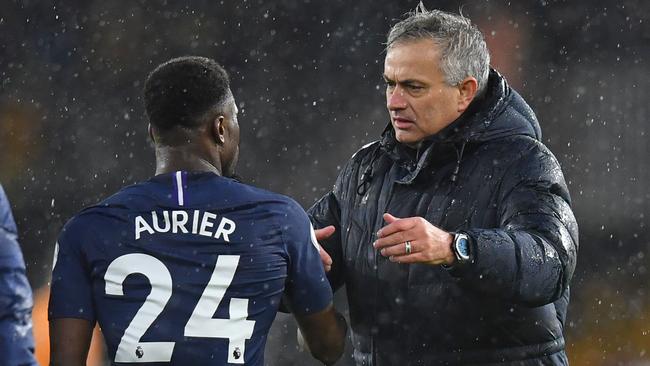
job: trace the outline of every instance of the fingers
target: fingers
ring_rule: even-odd
[[[409,232],[400,231],[394,233],[387,236],[381,237],[376,240],[373,245],[376,249],[380,249],[388,247],[400,245],[404,246],[404,243],[408,240],[414,239]]]
[[[416,217],[398,218],[386,212],[383,217],[387,224],[377,232],[377,239],[372,243],[373,247],[377,249],[382,256],[388,257],[390,261],[400,263],[423,263],[435,265],[443,263],[448,263],[454,261],[449,259],[452,255],[451,250],[451,241],[454,237],[447,232],[431,224],[425,219],[421,217]],[[410,254],[406,250],[406,241],[410,242]]]
[[[378,238],[384,237],[400,231],[405,231],[411,229],[416,224],[415,218],[398,218],[386,212],[383,216],[384,220],[389,224],[380,229],[377,233]]]
[[[383,216],[384,221],[385,221],[389,224],[393,223],[393,222],[398,220],[400,218],[398,218],[394,216],[389,213],[384,213]]]
[[[387,258],[392,262],[404,264],[419,263],[432,265],[447,264],[452,264],[455,258],[451,252],[450,244],[432,242],[424,240],[409,240],[410,246],[410,253],[407,253],[406,246],[406,242],[399,243],[394,245],[386,246],[379,250],[379,254]]]
[[[388,246],[384,246],[383,248],[375,248],[380,249],[380,254],[386,257],[399,256],[406,255],[406,240],[397,244]],[[411,253],[417,252],[417,244],[413,241],[409,241],[411,244]]]
[[[315,234],[317,240],[324,240],[330,237],[335,231],[336,230],[334,226],[331,225],[326,227],[319,229],[314,230]]]
[[[329,238],[336,230],[334,226],[331,225],[326,227],[319,229],[314,230],[312,240],[320,241]],[[325,272],[330,272],[331,268],[333,262],[330,255],[317,243],[319,245],[316,245],[319,250],[320,257],[324,268]]]
[[[333,262],[330,255],[321,247],[319,251],[320,256],[325,270],[325,272],[330,272],[331,268]]]
[[[402,219],[394,216],[389,213],[384,213],[383,218],[389,224],[381,228],[377,233],[377,240],[372,244],[375,248],[380,249],[401,244],[402,244],[407,240],[411,240],[412,233],[408,233],[407,230],[411,229],[415,224],[411,218]],[[398,250],[399,249],[394,249],[390,251]]]
[[[391,262],[407,264],[412,263],[422,263],[439,264],[435,261],[435,257],[431,257],[432,251],[427,249],[425,243],[410,241],[411,245],[411,253],[406,253],[406,243],[402,243],[384,248],[379,251],[381,255],[388,258]]]

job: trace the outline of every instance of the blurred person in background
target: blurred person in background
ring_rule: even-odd
[[[391,121],[379,140],[360,149],[342,169],[333,188],[308,211],[317,228],[335,225],[336,233],[321,243],[332,259],[324,260],[333,289],[346,285],[356,365],[374,366],[495,364],[514,365],[567,365],[563,332],[569,296],[569,285],[575,268],[579,233],[570,203],[570,197],[559,163],[541,141],[541,129],[533,111],[503,77],[489,66],[490,58],[482,33],[465,17],[436,10],[428,11],[421,6],[391,28],[388,36],[384,70],[387,107]]]
[[[239,154],[239,129],[236,106],[226,71],[213,60],[201,57],[181,57],[159,65],[147,78],[144,89],[145,106],[150,122],[149,133],[155,145],[157,167],[155,176],[143,183],[128,186],[99,204],[85,209],[66,224],[57,243],[49,309],[51,349],[51,365],[84,365],[94,325],[98,322],[106,340],[109,357],[112,363],[149,363],[177,365],[220,365],[233,364],[262,365],[267,335],[284,292],[313,355],[327,365],[332,364],[342,355],[346,330],[345,320],[332,306],[332,292],[326,280],[313,230],[306,214],[295,201],[287,197],[245,185],[232,178]]]
[[[0,365],[10,366],[37,365],[34,355],[34,341],[32,331],[32,311],[33,303],[31,287],[27,279],[24,259],[17,238],[17,229],[8,200],[3,189],[0,184]]]

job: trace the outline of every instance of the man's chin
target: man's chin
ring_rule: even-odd
[[[415,148],[420,142],[422,140],[417,138],[411,134],[407,133],[404,133],[396,129],[395,133],[396,139],[398,142],[407,146]]]

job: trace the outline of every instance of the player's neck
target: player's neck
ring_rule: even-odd
[[[184,147],[156,146],[156,175],[169,173],[177,171],[212,172],[218,175],[222,175],[221,170],[221,164],[218,157],[213,158],[205,157]]]

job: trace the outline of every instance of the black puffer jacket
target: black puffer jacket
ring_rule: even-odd
[[[490,364],[543,365],[565,364],[563,329],[569,296],[568,286],[574,272],[578,242],[578,230],[570,205],[569,193],[557,160],[540,141],[541,132],[533,111],[499,74],[492,70],[485,97],[475,101],[459,119],[427,141],[416,151],[397,143],[390,125],[379,141],[365,146],[352,157],[342,170],[333,189],[309,210],[315,227],[335,225],[338,232],[323,244],[335,261],[330,280],[335,288],[346,284],[357,364],[377,366]],[[381,215],[386,212],[401,217],[422,216],[431,223],[448,231],[465,230],[471,237],[473,262],[450,270],[438,266],[396,264],[378,254],[371,244],[378,229],[385,225]]]

